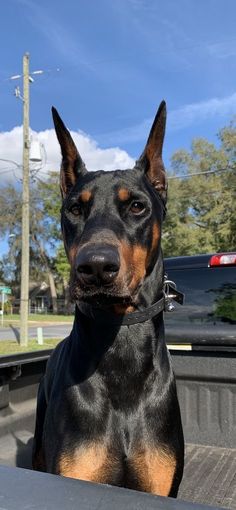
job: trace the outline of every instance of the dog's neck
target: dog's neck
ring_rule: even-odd
[[[120,377],[120,366],[126,367],[124,375],[124,385],[134,372],[138,382],[141,373],[151,371],[156,358],[162,357],[165,349],[164,334],[163,312],[161,312],[154,317],[141,323],[132,324],[131,326],[108,323],[104,322],[103,324],[83,314],[76,305],[76,311],[73,329],[71,333],[72,349],[71,353],[75,363],[81,363],[80,370],[80,378],[85,379],[91,376],[96,372],[100,373],[104,378],[108,377],[110,366],[117,367],[114,369]],[[163,287],[163,264],[161,254],[152,270],[146,277],[139,294],[139,309],[142,310],[151,306],[161,296]]]
[[[163,259],[161,249],[160,249],[154,266],[150,272],[146,276],[143,282],[137,295],[137,309],[141,309],[141,310],[150,306],[158,300],[161,296],[163,289],[164,276]]]

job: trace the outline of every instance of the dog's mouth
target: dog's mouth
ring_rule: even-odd
[[[72,278],[69,286],[71,302],[82,301],[98,307],[107,307],[115,305],[129,306],[134,304],[134,300],[129,291],[128,287],[125,285],[123,289],[119,288],[118,289],[118,285],[103,285],[81,286]]]
[[[96,307],[110,307],[116,305],[129,306],[133,304],[132,300],[130,296],[112,295],[105,294],[101,292],[102,293],[97,293],[93,295],[81,297],[80,300]]]

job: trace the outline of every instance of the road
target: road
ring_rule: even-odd
[[[72,328],[72,324],[68,323],[64,324],[45,325],[41,324],[43,330],[43,334],[44,338],[57,338],[62,339],[66,337],[70,332]],[[0,327],[0,340],[19,340],[19,326],[12,325],[11,327]],[[29,326],[29,338],[37,338],[37,326]]]

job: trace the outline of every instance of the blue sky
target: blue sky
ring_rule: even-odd
[[[31,88],[31,127],[38,132],[52,127],[50,108],[52,104],[56,106],[72,131],[82,130],[103,148],[120,146],[132,157],[137,157],[142,150],[150,125],[160,101],[165,98],[167,102],[169,115],[165,148],[166,164],[173,151],[180,147],[189,147],[193,136],[204,136],[214,140],[219,128],[228,123],[236,110],[236,34],[235,30],[236,4],[234,0],[183,0],[162,2],[157,0],[69,0],[62,2],[55,0],[9,0],[1,4],[1,44],[2,50],[0,77],[0,131],[5,132],[21,124],[22,104],[12,96],[15,83],[5,80],[10,76],[21,72],[23,52],[30,51],[30,70],[43,69],[53,71],[37,77]]]
[[[9,0],[1,2],[1,25],[0,40],[2,49],[0,75],[0,159],[11,159],[19,164],[6,168],[6,164],[0,161],[0,175],[1,183],[14,176],[13,169],[20,172],[22,145],[22,102],[13,96],[14,86],[21,85],[21,81],[10,81],[9,77],[22,72],[22,57],[27,50],[30,54],[30,71],[43,69],[46,73],[34,77],[35,81],[30,87],[30,126],[46,147],[47,163],[40,174],[45,176],[49,169],[59,168],[59,149],[53,129],[50,110],[52,105],[56,106],[67,125],[72,131],[84,160],[91,169],[102,168],[107,169],[130,166],[142,151],[158,106],[162,99],[167,100],[168,118],[164,154],[164,159],[168,168],[171,155],[179,148],[189,148],[193,138],[202,136],[214,141],[220,128],[228,124],[236,111],[236,4],[235,0],[132,0],[68,0],[64,3],[57,0]]]

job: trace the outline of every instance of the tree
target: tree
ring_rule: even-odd
[[[190,151],[180,150],[173,155],[171,168],[172,174],[169,180],[169,188],[168,211],[163,236],[163,249],[166,256],[228,251],[234,250],[236,245],[236,211],[235,207],[236,191],[236,127],[232,121],[229,127],[223,128],[219,134],[219,148],[204,139],[197,139],[193,141]]]
[[[55,241],[57,242],[62,240],[60,221],[61,197],[59,183],[59,176],[58,172],[53,171],[49,173],[48,180],[43,182],[41,179],[38,179],[37,184],[37,189],[38,201],[39,205],[43,212],[43,217],[42,219],[44,230],[45,239],[50,243],[52,248],[56,247],[55,246]]]
[[[57,243],[55,239],[53,244],[52,239],[47,223],[52,224],[50,218],[45,214],[44,203],[39,193],[38,186],[32,186],[30,197],[30,279],[35,281],[47,279],[50,287],[54,314],[57,312],[57,296],[53,266],[54,260],[50,253],[49,242],[54,245],[54,250]],[[4,273],[7,280],[19,287],[20,281],[21,253],[21,189],[12,185],[8,185],[1,188],[0,197],[0,207],[4,214],[1,219],[0,230],[0,234],[9,238],[9,252],[4,258]]]
[[[65,309],[68,309],[69,303],[69,284],[70,266],[67,259],[64,248],[63,244],[61,243],[58,248],[57,251],[55,259],[55,264],[56,270],[60,280],[61,280],[63,287],[65,299]]]
[[[6,282],[4,275],[4,272],[3,261],[0,260],[0,284],[5,284]]]

